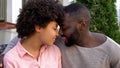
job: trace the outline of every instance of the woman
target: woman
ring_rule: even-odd
[[[61,68],[61,54],[58,48],[54,45],[53,44],[55,40],[58,35],[57,25],[63,22],[64,14],[62,6],[58,4],[53,0],[29,0],[24,6],[20,13],[20,14],[17,21],[16,28],[18,33],[18,37],[21,38],[16,45],[16,46],[6,53],[4,57],[4,68]]]

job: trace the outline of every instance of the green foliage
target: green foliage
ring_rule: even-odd
[[[102,33],[110,37],[116,41],[116,42],[120,44],[120,33],[117,21],[117,16],[115,7],[116,7],[114,3],[115,3],[116,0],[77,0],[77,2],[79,2],[83,4],[90,10],[91,16],[91,23],[90,30],[96,32]]]

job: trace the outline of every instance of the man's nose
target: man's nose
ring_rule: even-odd
[[[63,35],[63,33],[61,29],[59,31],[59,35]]]

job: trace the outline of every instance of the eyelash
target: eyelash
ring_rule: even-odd
[[[57,28],[54,28],[54,30],[57,30]]]
[[[67,27],[63,27],[62,30],[63,31],[65,31],[69,29],[71,27],[65,26]]]
[[[67,30],[67,28],[62,28],[62,32],[63,31]]]

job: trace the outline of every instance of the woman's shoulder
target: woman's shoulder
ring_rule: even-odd
[[[15,56],[16,52],[17,52],[15,47],[13,48],[7,52],[4,56],[5,57],[10,57],[13,58],[11,57],[15,58],[12,56]]]
[[[56,45],[52,45],[47,47],[49,48],[56,51],[56,50],[60,50],[59,49]]]
[[[59,48],[55,45],[50,45],[52,46],[48,46],[48,50],[53,52],[61,54],[59,53],[61,53]]]

